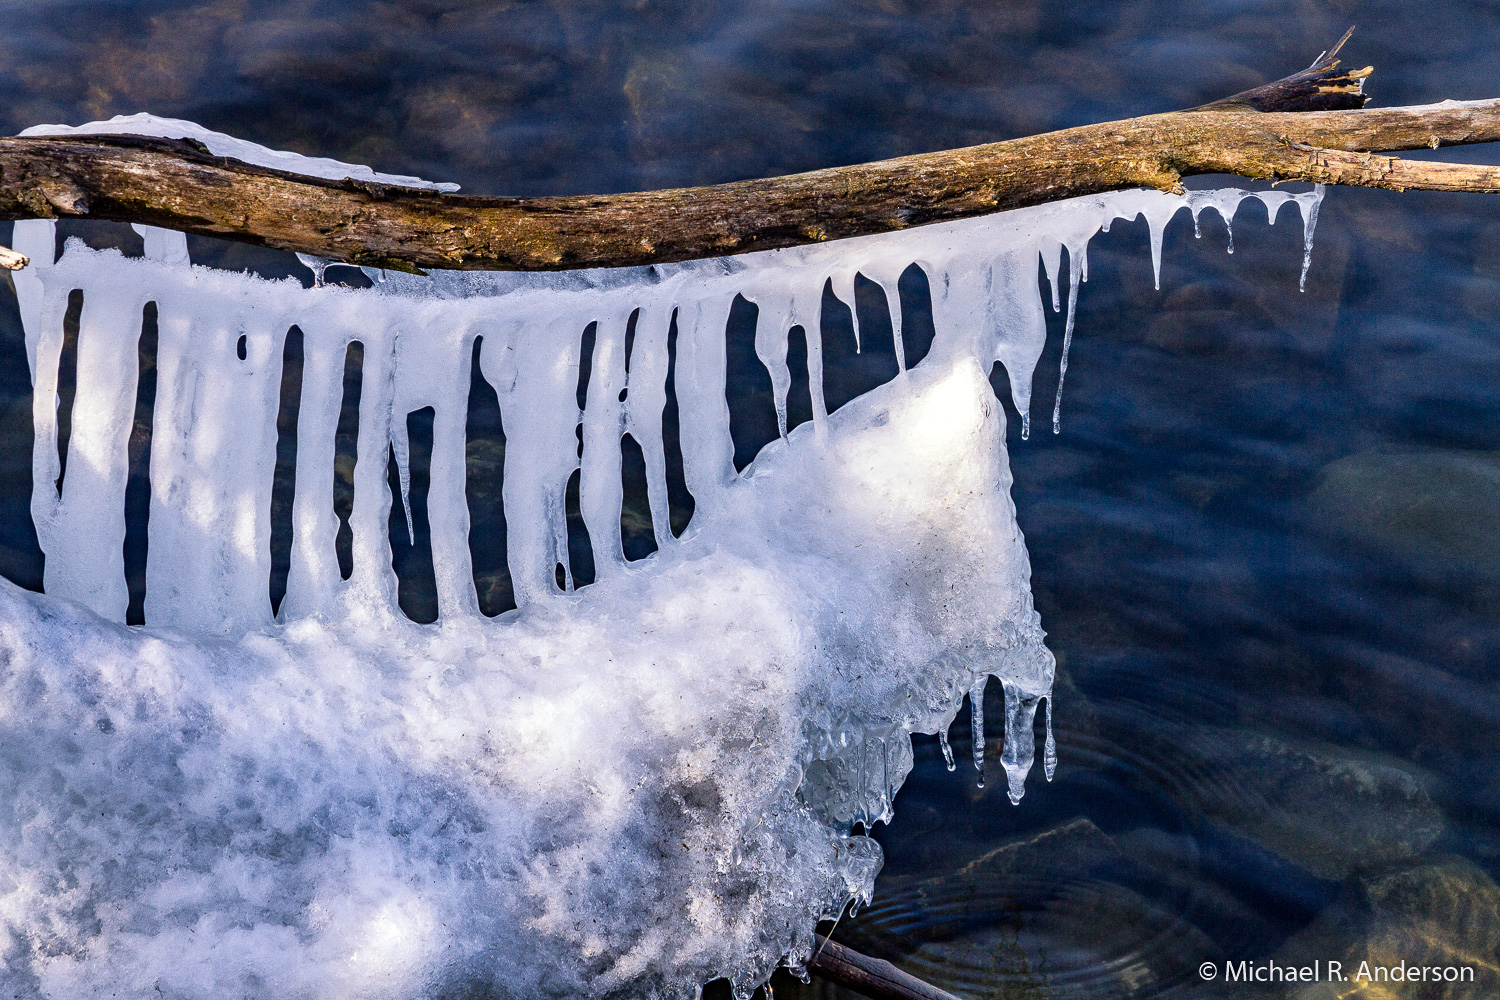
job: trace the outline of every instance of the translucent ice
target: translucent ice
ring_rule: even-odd
[[[975,694],[975,762],[983,766],[982,693],[990,676],[1004,688],[1002,764],[1016,800],[1033,761],[1033,716],[1045,697],[1047,776],[1057,760],[1050,729],[1053,665],[1030,594],[1028,559],[1011,500],[1004,413],[985,376],[1001,361],[1022,414],[1045,336],[1038,255],[1055,282],[1068,248],[1070,325],[1089,238],[1112,219],[1146,215],[1158,258],[1161,227],[1182,207],[1231,214],[1246,192],[1126,192],[883,236],[691,264],[557,275],[399,274],[369,290],[272,281],[190,265],[181,235],[147,230],[141,259],[71,243],[55,261],[51,222],[18,223],[15,243],[34,263],[15,276],[36,393],[33,516],[46,558],[45,597],[0,582],[0,983],[15,996],[273,997],[604,996],[688,997],[717,975],[744,991],[811,955],[814,923],[870,896],[882,856],[862,831],[894,816],[894,797],[912,765],[911,733],[946,733],[966,692]],[[787,429],[787,331],[815,329],[826,282],[851,306],[857,274],[884,288],[897,336],[900,375],[830,414],[822,394],[820,337],[807,337],[812,421]],[[464,424],[476,342],[479,374],[495,391],[506,426],[503,495],[517,610],[491,620],[479,615],[468,545]],[[406,415],[431,406],[434,415],[428,508],[439,621],[417,626],[399,612],[389,539],[388,461],[407,465]],[[142,309],[157,304],[158,338],[144,628],[125,628],[124,503]],[[755,351],[772,379],[781,434],[737,475],[725,396],[725,323],[737,293],[760,307]],[[293,324],[304,337],[290,564],[285,601],[274,620],[269,599],[271,494],[283,344]],[[350,342],[363,347],[349,578],[338,567],[332,462]],[[621,438],[640,443],[658,552],[627,563],[621,547]],[[679,539],[668,529],[662,419],[675,321],[675,393],[693,521]],[[329,177],[369,169],[293,158],[180,123],[140,117],[96,126],[195,137],[217,151]],[[906,369],[896,279],[914,261],[929,274],[937,336],[925,359]],[[58,383],[65,311],[75,289],[83,292],[66,471],[59,484]],[[598,582],[572,590],[563,493],[575,471]],[[582,332],[595,323],[587,399],[577,402]],[[1268,208],[1293,199],[1309,217],[1320,195],[1271,195]]]

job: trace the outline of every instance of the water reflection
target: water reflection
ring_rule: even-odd
[[[1161,292],[1153,290],[1143,225],[1118,224],[1092,245],[1059,436],[1010,434],[1017,506],[1033,560],[1037,602],[1058,657],[1059,778],[1012,808],[995,786],[977,790],[967,766],[950,775],[933,740],[922,741],[892,827],[876,830],[889,859],[873,908],[840,924],[837,936],[968,997],[1332,996],[1312,988],[1261,993],[1197,979],[1203,960],[1471,962],[1480,979],[1451,997],[1500,994],[1500,490],[1500,200],[1472,196],[1333,191],[1324,207],[1306,294],[1296,291],[1301,233],[1246,206],[1230,258],[1223,224],[1207,215],[1200,241],[1184,219],[1168,229]],[[1377,64],[1372,90],[1382,104],[1495,95],[1500,12],[1485,4],[1216,3],[662,3],[406,4],[301,2],[269,7],[227,3],[42,3],[0,10],[0,114],[7,129],[152,109],[275,145],[463,183],[474,192],[581,192],[724,180],[949,146],[1202,102],[1299,66],[1358,19],[1350,57]],[[41,575],[29,522],[30,398],[12,298],[0,325],[0,574],[31,584]],[[762,391],[749,371],[732,390],[738,423],[754,425]],[[498,427],[470,443],[471,462],[493,465],[504,446]],[[1036,399],[1050,399],[1059,356],[1055,337],[1039,369]],[[870,359],[850,354],[828,376],[857,383]],[[837,996],[837,989],[777,981],[783,994]],[[968,757],[966,714],[951,735],[958,760]]]

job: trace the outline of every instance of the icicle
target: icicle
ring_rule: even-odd
[[[858,270],[850,267],[834,271],[828,278],[834,295],[847,306],[851,313],[856,350],[856,354],[860,352],[861,336],[856,301],[855,288]],[[820,289],[819,301],[822,302]]]
[[[349,522],[353,537],[353,569],[347,585],[347,599],[369,609],[397,613],[397,580],[393,569],[389,522],[391,501],[388,472],[391,452],[390,435],[394,410],[398,339],[373,297],[358,299],[359,305],[355,310],[338,310],[340,321],[363,325],[364,365],[362,375],[356,464],[354,471],[354,497]],[[150,598],[150,580],[148,574],[148,603]]]
[[[948,771],[952,772],[957,768],[948,735],[946,730],[940,730],[938,734],[938,739],[945,763]]]
[[[621,521],[623,495],[621,442],[625,419],[625,402],[620,397],[627,386],[625,337],[630,315],[634,310],[627,301],[616,299],[599,304],[594,310],[597,321],[585,407],[581,416],[583,450],[580,462],[579,501],[582,519],[589,536],[597,579],[605,579],[625,566]]]
[[[1053,780],[1058,760],[1052,725],[1052,696],[1050,691],[1045,700],[1045,727],[1046,731],[1044,749],[1044,771],[1047,782]]]
[[[1081,274],[1086,268],[1086,263],[1082,263],[1079,267],[1070,267],[1070,281],[1064,339],[1060,361],[1059,378],[1053,414],[1053,426],[1054,434],[1060,433],[1060,413],[1063,391],[1075,321],[1076,304]],[[1070,263],[1081,260],[1086,261],[1086,257],[1081,253],[1077,254],[1070,248]]]
[[[890,740],[882,740],[880,744],[881,748],[882,779],[881,786],[881,814],[879,818],[881,822],[889,824],[894,817],[893,806],[893,793],[891,780],[889,755],[891,751]],[[906,739],[903,734],[899,739]]]
[[[1149,238],[1155,290],[1160,291],[1160,283],[1161,267],[1165,229],[1168,219],[1159,219],[1154,214],[1148,217]]]
[[[1275,225],[1281,208],[1289,202],[1296,200],[1295,196],[1286,192],[1273,190],[1256,192],[1256,196],[1265,206],[1267,210],[1267,219],[1269,227]]]
[[[1320,184],[1315,186],[1313,197],[1304,201],[1299,199],[1299,206],[1302,210],[1304,221],[1304,254],[1299,283],[1299,291],[1305,292],[1305,283],[1310,268],[1314,234],[1320,206],[1325,190],[1324,186]]]
[[[803,323],[809,381],[809,390],[812,412],[812,419],[815,431],[820,436],[826,434],[827,409],[822,348],[821,323],[821,309],[818,318]]]
[[[752,293],[758,312],[754,343],[755,352],[770,377],[779,435],[784,439],[787,433],[787,401],[791,380],[787,359],[789,327],[793,303],[790,296],[782,290],[769,288]]]
[[[854,788],[854,793],[859,804],[855,821],[863,825],[868,833],[871,824],[865,803],[868,798],[868,777],[866,761],[869,740],[865,738],[862,731],[856,731],[854,736],[857,761],[857,778]]]
[[[337,426],[342,402],[344,368],[352,332],[335,323],[313,323],[303,319],[304,336],[301,393],[298,404],[297,460],[293,494],[293,537],[286,591],[279,613],[286,621],[329,610],[342,580],[335,547],[339,524],[331,501],[334,494]]]
[[[296,256],[300,262],[311,270],[314,276],[314,287],[323,287],[325,283],[325,276],[327,268],[334,262],[328,259],[298,252]]]
[[[1060,285],[1060,277],[1061,259],[1063,248],[1061,242],[1054,241],[1046,248],[1041,251],[1041,255],[1050,286],[1052,307],[1053,313],[1061,312]]]
[[[1232,255],[1234,252],[1234,239],[1232,227],[1232,212],[1224,216],[1228,238],[1227,253]]]
[[[405,517],[409,545],[415,545],[414,525],[410,501],[410,478],[409,445],[405,416],[393,414],[390,430],[390,439],[398,471],[399,489],[402,507]]]
[[[1194,235],[1195,239],[1201,239],[1202,235],[1200,220],[1200,213],[1202,209],[1197,206],[1192,206],[1190,209],[1194,227]]]
[[[971,734],[973,762],[978,772],[978,787],[984,787],[984,763],[985,753],[984,712],[983,705],[985,688],[988,680],[988,674],[981,676],[969,692],[971,708]]]
[[[1030,420],[1029,411],[1021,414],[1022,427],[1021,428],[1021,436],[1022,440],[1028,440],[1030,431]]]
[[[1005,699],[1005,730],[1001,760],[1007,774],[1009,798],[1013,804],[1018,804],[1024,794],[1024,783],[1034,759],[1034,718],[1038,699],[1022,697],[1020,688],[1012,683],[1003,683]]]
[[[903,333],[903,318],[899,290],[900,270],[893,277],[882,271],[872,276],[872,280],[879,284],[885,294],[888,312],[892,327],[894,341],[898,346],[903,363],[905,357]]]
[[[668,365],[667,341],[673,313],[670,298],[655,289],[650,299],[640,306],[627,381],[628,393],[625,406],[626,426],[642,450],[647,478],[647,490],[654,535],[658,547],[664,547],[673,540],[670,528],[665,453],[662,431],[662,417],[666,401],[665,382]]]
[[[904,375],[908,368],[904,339],[902,334],[899,315],[900,311],[899,295],[889,304],[895,315],[893,321],[893,345],[896,358],[898,373]]]
[[[42,312],[47,296],[42,276],[54,266],[56,259],[56,221],[45,219],[22,219],[13,224],[12,247],[15,251],[29,257],[32,262],[25,268],[12,274],[20,314],[24,330],[30,372],[35,386],[38,375],[36,364],[36,350],[44,330],[51,331],[53,324],[43,321]],[[57,336],[61,336],[62,311],[57,318]],[[66,310],[65,297],[60,308]]]
[[[687,486],[698,506],[717,504],[724,487],[734,476],[733,443],[725,391],[727,366],[725,332],[733,295],[708,289],[701,297],[680,302],[677,312],[678,325],[676,387],[682,427],[695,429],[682,435],[683,474]]]

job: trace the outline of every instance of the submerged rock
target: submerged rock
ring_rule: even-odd
[[[1184,737],[1184,751],[1198,758],[1199,778],[1186,792],[1208,820],[1321,878],[1332,879],[1414,858],[1427,850],[1445,830],[1445,821],[1418,772],[1404,762],[1333,745],[1307,741],[1294,742],[1250,731],[1203,729]]]
[[[1302,984],[1266,993],[1294,1000],[1476,1000],[1500,996],[1500,886],[1485,872],[1466,859],[1453,857],[1418,866],[1373,875],[1354,884],[1346,902],[1326,913],[1282,950],[1283,964],[1303,965],[1316,960],[1341,962],[1343,981]],[[1458,969],[1457,979],[1449,982],[1446,969]],[[1428,969],[1425,982],[1422,973],[1390,970]]]
[[[1500,582],[1500,452],[1422,450],[1401,452],[1365,451],[1333,462],[1323,470],[1320,484],[1310,500],[1321,519],[1332,529],[1380,551],[1424,575],[1444,576],[1458,573]]]

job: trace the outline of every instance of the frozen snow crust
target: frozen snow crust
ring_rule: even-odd
[[[292,152],[275,150],[180,119],[164,118],[145,113],[118,115],[106,121],[98,121],[75,126],[41,124],[27,128],[19,135],[32,136],[99,134],[125,134],[180,139],[191,139],[200,142],[214,155],[229,157],[257,165],[333,180],[349,178],[412,188],[450,192],[459,191],[460,185],[449,182],[433,182],[412,176],[379,173],[364,165],[353,164],[322,157],[310,157]]]
[[[1242,197],[1296,202],[1310,224],[1320,195],[1128,192],[886,236],[663,268],[553,275],[394,275],[371,291],[310,287],[191,266],[182,236],[148,229],[144,259],[73,244],[54,262],[52,223],[18,222],[14,243],[34,264],[15,276],[36,389],[33,517],[47,560],[45,597],[0,582],[0,988],[7,996],[196,998],[687,997],[721,974],[745,995],[780,965],[807,961],[815,922],[870,894],[882,857],[854,827],[892,819],[891,801],[911,767],[911,732],[945,733],[967,691],[979,701],[988,676],[1005,685],[1003,769],[1017,801],[1033,759],[1032,722],[1054,676],[1030,593],[1028,559],[1010,498],[1003,412],[984,375],[1001,360],[1022,413],[1045,335],[1037,256],[1056,283],[1068,247],[1074,305],[1088,238],[1115,218],[1146,215],[1157,260],[1166,222],[1183,206],[1231,216]],[[824,405],[819,337],[807,338],[814,416],[734,473],[725,399],[725,322],[735,293],[759,305],[756,352],[769,371],[784,429],[789,328],[815,329],[825,281],[848,303],[859,272],[894,294],[897,277],[914,260],[930,275],[937,337],[922,364],[829,415]],[[504,495],[517,610],[489,620],[478,613],[467,542],[464,420],[476,338],[480,373],[497,391],[507,432]],[[435,408],[429,511],[440,620],[424,627],[400,614],[387,534],[389,455],[407,476],[406,413]],[[145,628],[128,628],[121,549],[141,310],[159,306]],[[270,503],[282,345],[293,323],[305,336],[291,572],[279,617],[268,598]],[[346,346],[365,347],[349,579],[334,557],[333,462]],[[628,431],[642,446],[659,552],[627,563],[620,544],[620,436]],[[680,540],[667,529],[661,421],[673,316],[684,472],[697,511]],[[60,493],[56,395],[64,310],[73,289],[84,291],[66,472]],[[578,591],[555,581],[567,564],[563,490],[575,468],[599,579]],[[576,405],[581,333],[597,321],[587,406]],[[627,374],[625,326],[640,310]]]

